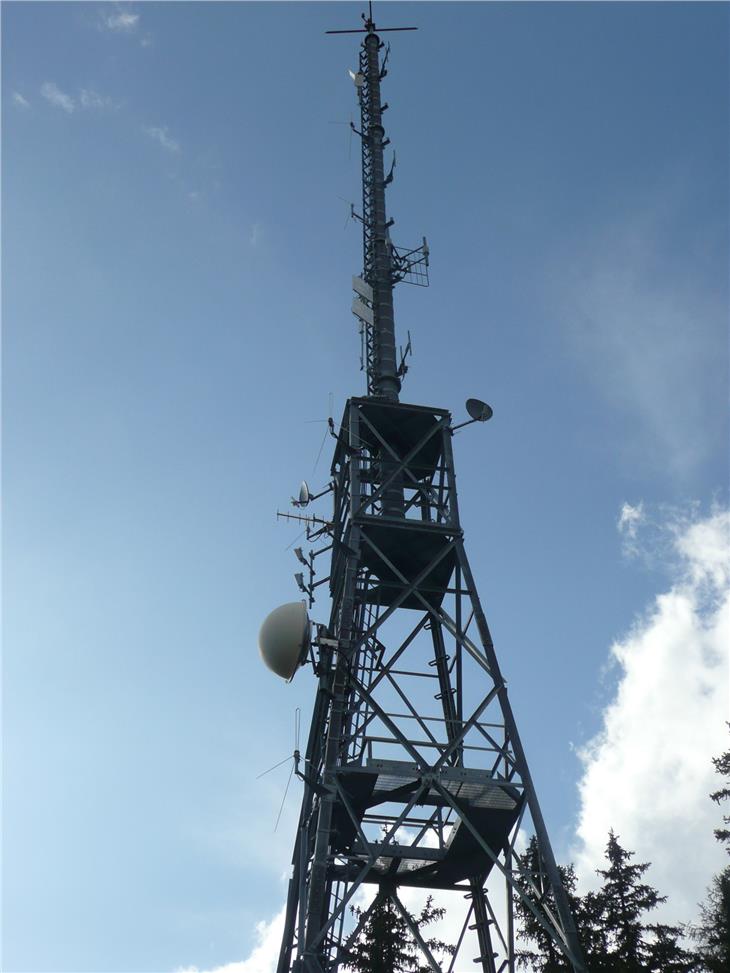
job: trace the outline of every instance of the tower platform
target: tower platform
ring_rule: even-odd
[[[376,884],[387,878],[396,878],[399,886],[451,889],[457,883],[490,873],[493,865],[492,859],[461,819],[455,820],[447,838],[430,847],[428,840],[413,845],[395,842],[362,844],[361,832],[342,804],[333,817],[333,853],[356,859],[377,853],[377,858],[365,881]],[[388,819],[393,817],[392,806],[405,804],[419,788],[423,790],[414,807],[440,808],[445,815],[451,807],[441,793],[429,780],[429,774],[415,763],[370,758],[364,765],[343,765],[336,774],[359,825],[377,808],[388,809]],[[524,795],[522,788],[494,777],[485,771],[460,767],[443,768],[437,775],[440,784],[465,812],[496,858],[505,851],[513,827],[522,810]]]

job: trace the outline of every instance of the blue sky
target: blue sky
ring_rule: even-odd
[[[347,126],[357,107],[346,69],[356,64],[357,40],[322,33],[359,22],[358,4],[124,4],[10,3],[2,7],[4,484],[3,825],[3,968],[13,973],[125,973],[243,964],[256,942],[255,923],[270,921],[282,905],[299,792],[272,831],[287,774],[254,777],[291,751],[294,707],[307,723],[314,685],[305,676],[284,687],[261,666],[255,645],[258,626],[271,607],[296,597],[291,529],[274,519],[302,479],[325,484],[330,442],[317,463],[328,411],[363,390],[349,282],[361,265],[359,229],[345,218],[359,195],[358,147]],[[399,159],[389,201],[395,243],[416,245],[425,232],[432,250],[431,288],[397,291],[398,336],[411,329],[415,353],[402,398],[462,412],[466,396],[483,396],[496,410],[489,426],[466,429],[455,441],[461,512],[472,562],[558,856],[589,860],[596,843],[595,793],[616,793],[610,754],[653,748],[670,730],[693,739],[685,764],[692,786],[686,805],[666,811],[697,837],[711,826],[706,764],[721,742],[728,697],[716,646],[727,576],[713,566],[727,517],[728,6],[724,4],[385,4],[376,7],[376,20],[420,29],[395,37],[385,86],[388,132]],[[690,724],[681,672],[664,687],[666,704],[640,738],[620,706],[688,652],[642,660],[669,605],[690,604],[705,725]],[[614,813],[643,860],[654,855],[650,839],[624,806]],[[697,899],[713,868],[710,843],[697,878]]]

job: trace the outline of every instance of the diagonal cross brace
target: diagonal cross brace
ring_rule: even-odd
[[[389,486],[393,485],[399,474],[403,471],[415,485],[419,492],[424,492],[429,500],[437,506],[444,517],[448,518],[448,508],[440,503],[433,490],[419,482],[407,465],[417,454],[420,449],[439,431],[448,425],[448,417],[443,417],[429,429],[410,451],[402,459],[391,445],[386,441],[364,413],[360,412],[361,417],[370,430],[380,443],[395,461],[397,465],[375,492],[367,497],[355,512],[355,516],[362,514],[367,506],[370,506],[384,494]]]
[[[390,892],[390,897],[420,948],[428,963],[433,973],[441,973],[441,968],[434,958],[425,941],[422,936],[418,926],[400,901],[395,890],[393,888]]]
[[[546,921],[531,899],[516,885],[510,872],[499,860],[497,856],[471,821],[465,810],[459,803],[438,780],[434,779],[434,786],[442,795],[451,806],[493,863],[503,875],[508,884],[530,910],[544,930],[548,933],[562,952],[573,964],[576,969],[582,969],[568,944],[565,933],[558,922],[547,907],[543,907],[545,914],[550,918],[550,926]],[[539,898],[541,894],[528,877],[527,884],[535,895]]]

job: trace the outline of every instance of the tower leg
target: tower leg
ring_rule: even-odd
[[[471,883],[474,909],[475,928],[479,945],[479,955],[474,961],[480,963],[483,973],[496,973],[492,941],[489,926],[490,922],[485,901],[483,885],[484,879],[473,879]]]
[[[458,541],[458,558],[466,585],[469,590],[475,619],[487,660],[497,686],[501,709],[504,716],[505,727],[518,763],[519,772],[525,788],[526,798],[535,830],[541,857],[544,863],[553,893],[569,957],[576,973],[588,973],[573,916],[558,870],[537,796],[519,735],[485,615],[482,608],[463,544]]]

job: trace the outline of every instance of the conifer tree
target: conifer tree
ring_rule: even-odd
[[[724,801],[730,799],[730,748],[712,761],[715,767],[716,772],[725,778],[725,785],[710,795],[711,799],[719,805]],[[730,830],[727,828],[718,828],[713,832],[718,841],[725,843],[727,852],[730,856]],[[730,825],[730,815],[724,815],[723,819],[724,825]],[[727,727],[730,729],[730,722]]]
[[[714,973],[730,973],[730,864],[714,877],[707,894],[707,898],[701,907],[701,921],[693,931],[702,963],[702,969]],[[711,799],[719,805],[730,798],[730,749],[717,758],[713,758],[713,763],[718,774],[725,778],[725,785],[710,795]],[[730,830],[726,827],[719,827],[714,832],[716,839],[724,844],[730,856]],[[723,815],[723,825],[730,825],[730,816]]]
[[[730,865],[724,871],[714,877],[704,902],[701,907],[701,922],[694,932],[698,943],[698,951],[702,964],[700,968],[711,973],[730,973]]]
[[[642,971],[642,961],[645,957],[644,934],[646,927],[641,921],[645,913],[666,900],[656,890],[640,881],[650,863],[631,863],[632,854],[621,847],[615,834],[611,830],[605,854],[610,867],[597,870],[604,880],[603,886],[598,896],[603,917],[611,939],[611,952],[616,960],[620,961],[625,972]]]
[[[516,916],[520,924],[520,944],[516,952],[518,966],[541,973],[560,973],[571,970],[571,966],[555,945],[552,937],[539,921],[521,896],[515,894],[514,899]],[[554,916],[557,912],[551,889],[544,881],[544,873],[540,863],[540,856],[536,836],[533,835],[522,858],[521,871],[516,883],[523,893],[537,905],[547,908]],[[575,891],[577,879],[572,865],[565,868],[558,866],[561,880],[577,922],[582,903]],[[541,890],[539,896],[535,895],[534,888]]]
[[[674,926],[645,922],[646,915],[667,900],[657,890],[642,881],[650,863],[632,863],[633,853],[622,848],[616,835],[611,830],[606,850],[608,868],[598,870],[604,881],[594,898],[596,914],[591,918],[605,927],[607,952],[594,958],[597,970],[612,970],[616,973],[641,973],[645,970],[660,973],[683,973],[697,969],[697,958],[680,946],[681,928]]]
[[[632,863],[633,853],[623,849],[614,833],[610,831],[606,854],[608,867],[597,872],[603,879],[602,887],[581,897],[576,893],[576,877],[572,866],[559,870],[573,912],[589,970],[593,973],[687,973],[699,969],[697,958],[680,946],[681,928],[647,921],[647,914],[667,899],[642,880],[649,863]],[[571,970],[571,966],[554,946],[549,936],[520,897],[515,896],[515,908],[520,927],[520,948],[517,953],[518,965],[538,973],[560,973]],[[524,892],[534,898],[529,885],[540,887],[540,873],[537,844],[533,837],[523,858],[523,877],[520,883]],[[555,912],[550,892],[543,894],[541,901]]]
[[[357,973],[430,973],[431,968],[426,961],[407,923],[389,896],[383,895],[372,908],[357,938],[344,953],[343,968]],[[445,909],[433,905],[430,895],[418,916],[411,916],[412,922],[420,929],[443,917]],[[455,948],[435,937],[423,938],[431,952],[435,954],[453,954]],[[355,907],[352,911],[359,920],[366,911]]]

